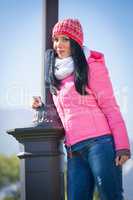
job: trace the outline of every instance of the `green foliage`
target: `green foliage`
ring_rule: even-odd
[[[14,200],[14,198],[12,197],[8,197],[4,198],[4,200]]]
[[[9,183],[13,183],[19,180],[19,159],[14,155],[10,156],[10,157],[0,154],[0,188]]]
[[[3,199],[5,200],[15,200],[14,197],[7,197],[5,198]]]

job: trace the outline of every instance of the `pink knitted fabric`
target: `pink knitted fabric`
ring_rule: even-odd
[[[56,36],[57,35],[61,34],[65,35],[74,40],[82,47],[83,45],[83,32],[82,27],[78,19],[67,19],[60,21],[56,23],[53,29],[52,33],[52,37]]]

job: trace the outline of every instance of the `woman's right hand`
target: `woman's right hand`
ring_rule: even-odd
[[[43,103],[40,96],[34,96],[33,99],[32,104],[32,108],[35,109],[42,108],[40,107],[44,104]]]

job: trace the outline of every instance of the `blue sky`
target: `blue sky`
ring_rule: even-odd
[[[0,109],[9,108],[7,109],[26,108],[30,108],[30,103],[33,95],[41,95],[42,51],[42,0],[0,0],[0,28],[1,26],[0,35],[0,63],[1,75],[0,82],[1,86],[0,93]],[[116,95],[126,122],[130,137],[133,138],[132,133],[133,130],[132,125],[132,116],[133,110],[132,101],[133,97],[132,90],[133,81],[132,77],[133,71],[133,61],[132,57],[133,47],[133,15],[132,11],[133,7],[133,2],[130,0],[125,1],[123,0],[113,0],[109,1],[103,0],[95,0],[91,1],[85,0],[59,0],[59,18],[62,19],[69,17],[75,17],[80,20],[84,30],[85,45],[92,49],[103,52],[105,56],[106,63],[108,67]]]
[[[2,98],[0,101],[0,107],[6,106],[15,108],[13,107],[25,106],[29,105],[29,100],[31,96],[31,92],[35,95],[36,93],[40,93],[41,65],[42,60],[41,56],[42,50],[42,35],[41,37],[42,31],[41,29],[42,25],[42,18],[41,13],[42,9],[41,5],[41,1],[35,1],[27,0],[29,1],[5,0],[0,0],[0,11],[1,31],[2,33],[0,39],[0,49],[1,47],[0,63],[3,76],[1,78],[0,82],[3,86],[0,92]]]

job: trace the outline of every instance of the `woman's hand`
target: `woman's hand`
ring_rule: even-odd
[[[129,158],[129,156],[127,155],[120,155],[122,156],[117,156],[115,160],[116,164],[116,166],[120,165],[121,167]]]
[[[40,108],[43,104],[40,96],[34,96],[33,99],[32,103],[32,107],[33,109],[37,109]]]

